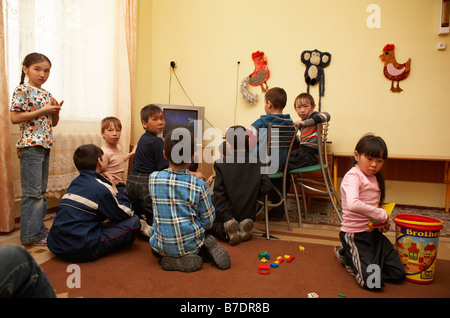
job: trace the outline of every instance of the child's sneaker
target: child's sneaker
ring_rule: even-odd
[[[140,229],[140,233],[147,238],[149,238],[150,237],[151,227],[147,222],[141,219],[140,220],[141,227]]]
[[[28,247],[38,246],[39,247],[46,247],[47,245],[47,237],[45,237],[45,238],[34,242],[23,244],[24,245]]]
[[[207,234],[205,238],[204,244],[207,249],[208,253],[212,258],[213,262],[221,269],[224,270],[230,268],[231,264],[230,256],[229,256],[228,252],[224,248],[220,246],[212,235],[208,234]]]
[[[172,271],[191,272],[196,271],[200,269],[203,263],[203,258],[198,255],[190,254],[185,256],[177,257],[166,256],[161,259],[160,264],[163,269],[167,271]]]
[[[252,233],[254,225],[254,224],[253,220],[249,219],[245,219],[239,223],[239,229],[240,237],[241,241],[247,241],[251,239],[252,237]]]
[[[229,240],[229,244],[231,245],[235,245],[239,243],[241,239],[241,237],[238,231],[239,231],[239,223],[235,220],[230,220],[224,223],[224,229],[227,236]]]

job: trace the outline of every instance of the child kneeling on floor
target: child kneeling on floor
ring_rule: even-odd
[[[93,144],[89,144],[78,147],[73,156],[75,165],[81,175],[73,180],[60,202],[51,228],[49,232],[47,243],[49,249],[56,255],[70,262],[76,262],[93,261],[107,254],[129,246],[134,242],[135,237],[141,230],[141,221],[134,213],[127,197],[117,191],[116,187],[100,174],[106,169],[102,160],[103,152],[101,148]],[[147,225],[143,221],[143,226]]]
[[[380,170],[388,156],[387,146],[381,137],[368,134],[360,139],[354,150],[354,167],[349,170],[344,177],[341,184],[341,194],[343,213],[343,221],[341,225],[340,239],[343,246],[335,247],[335,254],[338,260],[355,279],[361,287],[373,290],[380,290],[384,285],[384,281],[396,283],[405,279],[405,271],[394,247],[387,237],[382,233],[389,231],[390,221],[388,213],[380,207],[384,203],[385,191],[385,182]],[[383,224],[380,228],[370,229],[367,225],[372,218]],[[380,270],[375,272],[379,277],[370,275],[377,266]]]
[[[209,234],[205,234],[205,230],[212,226],[215,216],[215,210],[209,192],[208,187],[205,182],[189,173],[189,167],[194,158],[194,139],[188,130],[184,128],[177,128],[169,133],[164,139],[164,155],[169,163],[169,168],[162,171],[153,172],[149,179],[149,188],[153,206],[154,220],[150,235],[150,244],[153,252],[159,259],[159,263],[164,270],[170,271],[175,270],[185,272],[192,272],[200,269],[204,261],[215,263],[219,269],[228,269],[231,265],[230,257],[227,251],[219,245],[213,236]]]

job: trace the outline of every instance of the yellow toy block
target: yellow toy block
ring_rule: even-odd
[[[397,203],[390,203],[386,204],[383,204],[381,208],[385,210],[388,214],[390,216],[396,204]],[[374,229],[382,226],[384,224],[380,223],[377,223],[375,219],[373,219],[368,223],[368,227],[373,230]]]
[[[304,248],[301,244],[299,247],[300,252],[301,251],[305,251],[305,246]]]

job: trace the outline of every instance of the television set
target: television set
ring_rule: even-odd
[[[188,129],[195,138],[196,148],[201,150],[202,145],[203,141],[204,123],[205,117],[205,108],[201,106],[177,105],[169,104],[155,104],[162,109],[165,121],[165,127],[163,132],[157,136],[164,138],[172,129],[183,127]]]

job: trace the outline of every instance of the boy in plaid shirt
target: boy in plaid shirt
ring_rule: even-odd
[[[215,210],[206,183],[200,179],[190,174],[188,169],[194,158],[194,139],[188,130],[184,128],[177,128],[166,136],[164,143],[164,155],[169,163],[169,168],[162,171],[153,172],[149,179],[149,188],[153,206],[154,219],[150,235],[150,244],[155,255],[160,258],[159,262],[162,268],[169,271],[174,270],[185,272],[191,272],[200,269],[204,261],[213,262],[221,269],[228,269],[231,265],[229,254],[224,248],[220,246],[212,235],[205,234],[205,230],[212,227],[215,216]],[[178,132],[183,133],[179,137]]]

